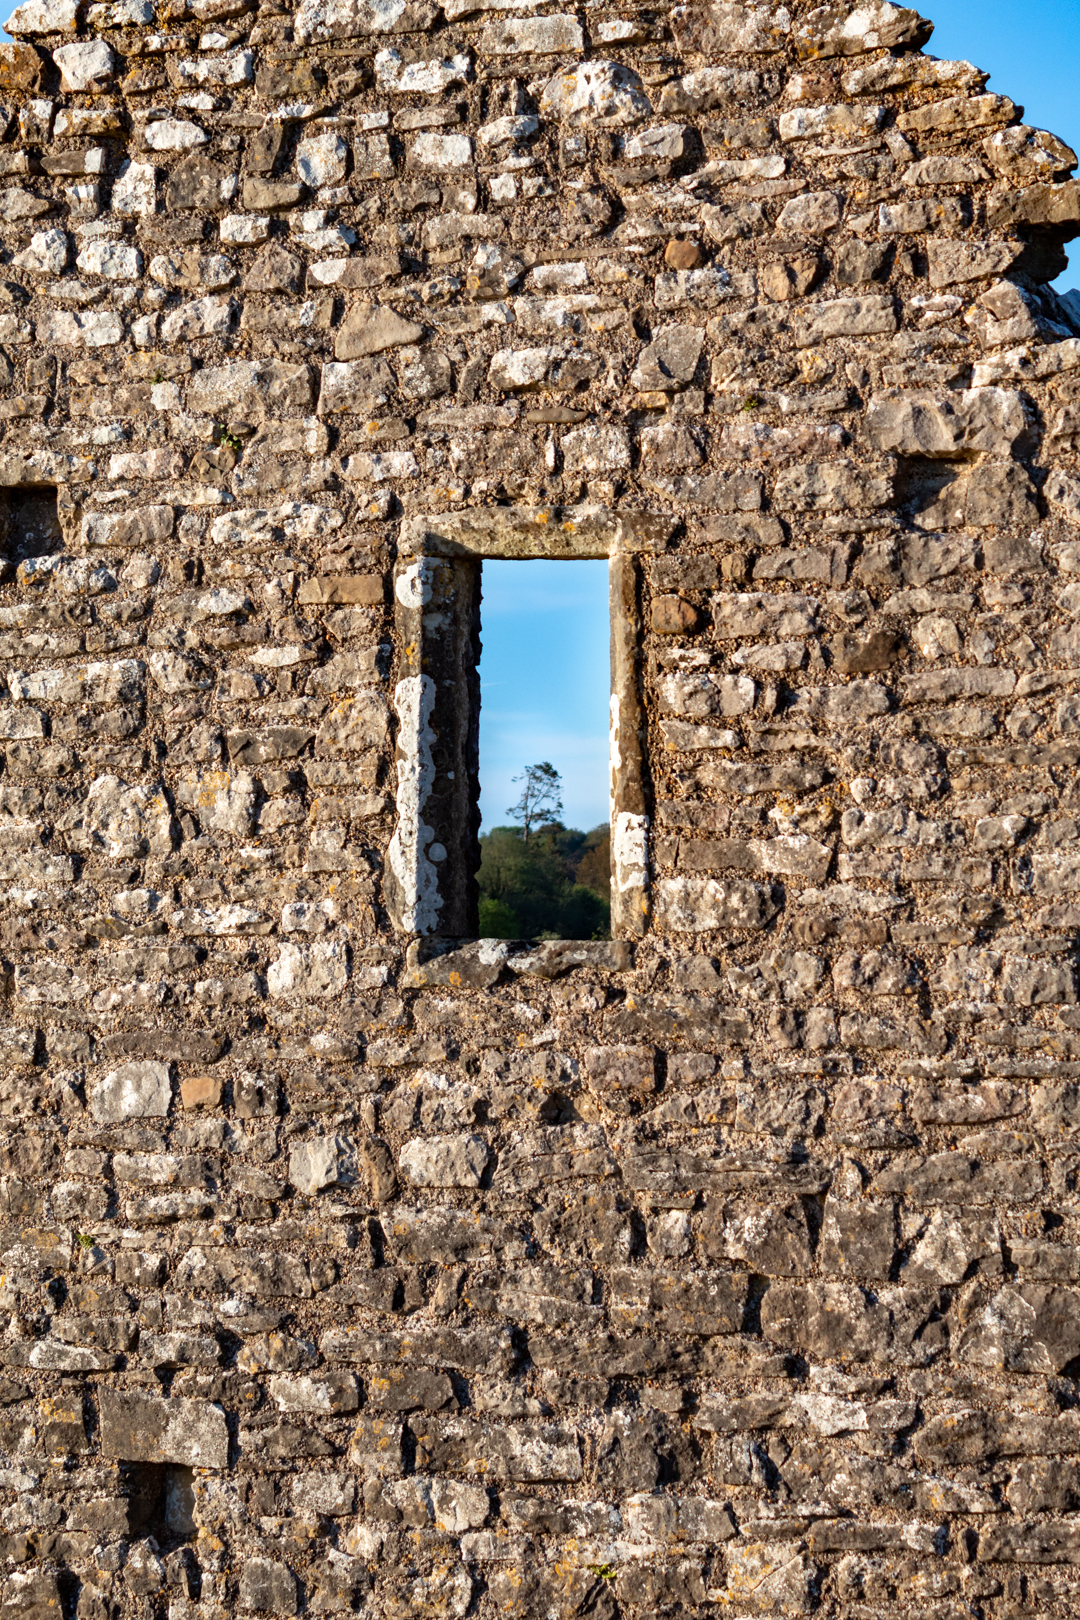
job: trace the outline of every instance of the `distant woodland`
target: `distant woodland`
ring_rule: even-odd
[[[603,939],[610,935],[610,830],[605,822],[587,833],[553,822],[532,831],[527,838],[523,827],[501,826],[481,837],[479,932],[481,937],[524,939]]]

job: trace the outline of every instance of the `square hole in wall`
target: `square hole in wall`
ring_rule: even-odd
[[[17,486],[0,490],[0,545],[10,567],[28,559],[54,554],[62,549],[63,537],[58,510],[58,489],[54,486]]]

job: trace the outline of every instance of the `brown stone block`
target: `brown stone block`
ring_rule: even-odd
[[[222,1081],[217,1077],[210,1075],[192,1076],[181,1083],[180,1089],[182,1105],[186,1110],[202,1107],[216,1107],[220,1105],[222,1093]]]

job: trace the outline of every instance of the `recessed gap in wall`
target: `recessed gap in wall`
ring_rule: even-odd
[[[610,687],[608,568],[606,561],[486,561],[482,563],[480,765],[481,846],[479,924],[481,938],[609,938],[610,846],[608,822],[608,719]],[[526,772],[537,766],[551,766],[558,781],[541,772],[533,785],[553,789],[526,832],[522,801]]]
[[[12,566],[31,558],[54,554],[62,549],[63,537],[58,511],[58,492],[55,486],[15,486],[0,489],[0,536],[3,554]]]

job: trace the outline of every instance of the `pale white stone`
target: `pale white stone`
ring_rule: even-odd
[[[626,125],[637,123],[651,114],[653,109],[637,74],[620,63],[600,60],[583,63],[573,70],[560,73],[550,80],[543,92],[540,105],[541,114],[563,122]]]
[[[401,53],[394,48],[377,52],[374,64],[376,80],[380,88],[397,93],[417,93],[438,94],[454,83],[464,84],[469,77],[470,60],[467,54],[460,53],[451,58],[422,60],[403,65]]]
[[[539,127],[539,120],[533,115],[511,115],[493,121],[480,127],[477,133],[482,146],[496,146],[524,140],[536,132]]]
[[[53,228],[33,235],[28,247],[14,256],[12,262],[13,266],[33,274],[59,275],[67,264],[69,241],[67,234],[61,230]]]
[[[173,288],[191,286],[191,262],[179,254],[155,255],[151,260],[149,268],[150,277],[161,286]],[[229,286],[236,280],[236,271],[232,261],[223,255],[213,254],[199,257],[197,261],[198,284],[213,291]]]
[[[442,135],[430,131],[416,137],[409,147],[409,162],[415,166],[440,169],[461,168],[469,166],[472,161],[472,141],[468,135],[457,133]]]
[[[52,310],[44,313],[39,321],[39,335],[44,341],[63,346],[92,348],[110,346],[120,342],[123,336],[123,323],[120,315],[110,311],[81,312]]]
[[[207,297],[188,304],[168,315],[162,323],[162,337],[164,342],[169,343],[190,337],[227,335],[231,328],[235,311],[234,303],[228,298]]]
[[[513,18],[501,23],[491,23],[482,29],[478,45],[480,55],[509,56],[517,55],[575,53],[584,48],[584,34],[576,16],[564,12],[538,18]]]
[[[568,470],[590,473],[598,473],[630,467],[629,435],[625,429],[612,424],[590,424],[563,436],[561,443],[564,463]]]
[[[419,476],[419,466],[412,451],[390,451],[381,453],[356,455],[349,458],[344,476],[362,481],[379,483],[389,479],[414,478]]]
[[[39,33],[48,34],[73,30],[76,26],[80,0],[25,0],[24,4],[18,6],[4,26],[9,34],[14,36]]]
[[[88,846],[111,859],[134,859],[147,854],[166,856],[171,853],[172,818],[162,785],[130,785],[112,774],[95,778],[88,792],[84,808],[83,827]]]
[[[346,986],[348,975],[345,945],[338,941],[315,941],[309,945],[282,944],[278,957],[270,965],[267,975],[267,986],[271,998],[279,999],[293,995],[324,998],[338,995]]]
[[[109,280],[133,281],[142,274],[142,255],[134,246],[120,241],[89,241],[81,250],[76,261],[77,268],[89,274],[95,274]]]
[[[652,127],[626,139],[623,155],[628,159],[669,160],[681,156],[691,132],[686,125],[673,123]]]
[[[177,802],[193,812],[205,833],[246,837],[254,831],[257,794],[255,780],[249,771],[229,772],[221,769],[181,780],[176,787]]]
[[[345,177],[348,149],[343,139],[332,130],[303,140],[298,147],[296,157],[297,174],[305,183],[314,188],[338,182]]]
[[[223,217],[220,224],[219,232],[222,242],[238,244],[258,244],[267,240],[269,233],[269,216],[235,214]]]
[[[490,1502],[486,1488],[450,1478],[433,1478],[430,1483],[430,1492],[436,1529],[444,1534],[455,1535],[481,1526],[486,1522],[490,1509]]]
[[[154,22],[154,8],[151,0],[116,0],[111,5],[99,0],[88,8],[87,19],[92,27],[105,28],[144,27]]]
[[[747,159],[715,160],[709,163],[703,171],[721,181],[742,181],[763,180],[780,178],[786,173],[788,160],[784,154],[772,154],[765,156]]]
[[[182,59],[176,63],[177,78],[182,85],[197,84],[230,87],[251,83],[253,79],[254,52],[247,48],[212,56]]]
[[[323,1136],[301,1143],[290,1150],[288,1178],[291,1184],[307,1196],[312,1196],[323,1188],[337,1183],[345,1171],[350,1154],[348,1142],[335,1136]]]
[[[235,508],[211,523],[211,541],[216,546],[230,546],[260,543],[272,537],[274,522],[273,515],[268,510],[247,508]]]
[[[293,232],[293,239],[297,244],[314,252],[347,254],[356,241],[356,234],[350,227],[335,225],[315,230]]]
[[[90,1111],[98,1124],[116,1124],[132,1118],[164,1117],[168,1114],[171,1098],[171,1088],[168,1065],[160,1062],[144,1061],[124,1064],[112,1071],[90,1088]]]
[[[106,568],[96,565],[86,558],[52,556],[28,559],[18,565],[17,578],[21,584],[39,585],[46,582],[64,596],[96,596],[116,589],[116,579]]]
[[[312,539],[321,537],[342,527],[344,523],[344,514],[338,510],[313,504],[295,503],[285,503],[274,512],[274,521],[280,525],[286,538],[297,539]]]
[[[169,411],[180,411],[182,407],[182,399],[179,387],[175,382],[163,382],[158,384],[151,384],[151,402],[155,410],[160,412]]]
[[[212,683],[203,675],[201,667],[182,655],[158,648],[148,654],[147,663],[156,685],[163,691],[171,694],[202,689]]]
[[[647,866],[649,822],[647,817],[622,810],[615,818],[613,848],[616,887],[621,894],[645,888],[648,882]]]
[[[529,282],[539,290],[571,288],[585,286],[588,281],[587,265],[579,260],[535,266],[529,275]]]
[[[172,912],[169,917],[169,927],[179,933],[190,936],[226,937],[269,933],[269,927],[265,918],[254,908],[234,904],[216,908],[188,908]]]
[[[144,134],[145,145],[152,151],[178,151],[189,150],[207,143],[210,138],[201,127],[189,121],[166,118],[147,125]]]
[[[296,932],[314,934],[324,933],[338,919],[338,905],[332,898],[314,902],[290,902],[283,906],[281,916],[281,929],[286,933]]]
[[[154,480],[180,476],[184,465],[183,455],[176,449],[162,447],[143,451],[138,451],[110,456],[108,474],[110,478]]]
[[[422,819],[435,779],[433,748],[436,738],[430,722],[437,688],[429,675],[409,676],[395,686],[394,699],[399,721],[397,770],[398,776],[397,801],[398,823],[388,848],[388,863],[398,894],[396,908],[400,925],[406,932],[435,933],[443,902],[438,890],[438,870],[429,853],[435,830]],[[396,596],[405,605],[420,605],[431,597],[431,561],[423,558],[405,569],[395,585]]]
[[[120,704],[142,702],[144,698],[143,665],[138,660],[124,659],[115,663],[101,662],[53,668],[39,668],[32,671],[12,670],[6,679],[14,702],[37,701],[68,703],[82,702],[98,708],[110,708]]]
[[[490,1158],[490,1150],[486,1141],[477,1134],[454,1137],[414,1138],[403,1146],[399,1155],[399,1165],[406,1178],[416,1187],[478,1187]]]
[[[489,379],[496,388],[507,390],[535,387],[546,378],[551,368],[567,357],[568,351],[555,347],[538,347],[534,348],[501,350],[494,353],[489,369]]]
[[[92,90],[95,86],[112,77],[115,70],[116,60],[110,45],[103,38],[90,41],[70,44],[60,47],[53,52],[53,59],[60,68],[62,76],[61,89],[67,92],[78,92]]]
[[[124,216],[143,216],[153,214],[156,206],[156,171],[153,165],[126,160],[122,165],[112,188],[112,211]]]

